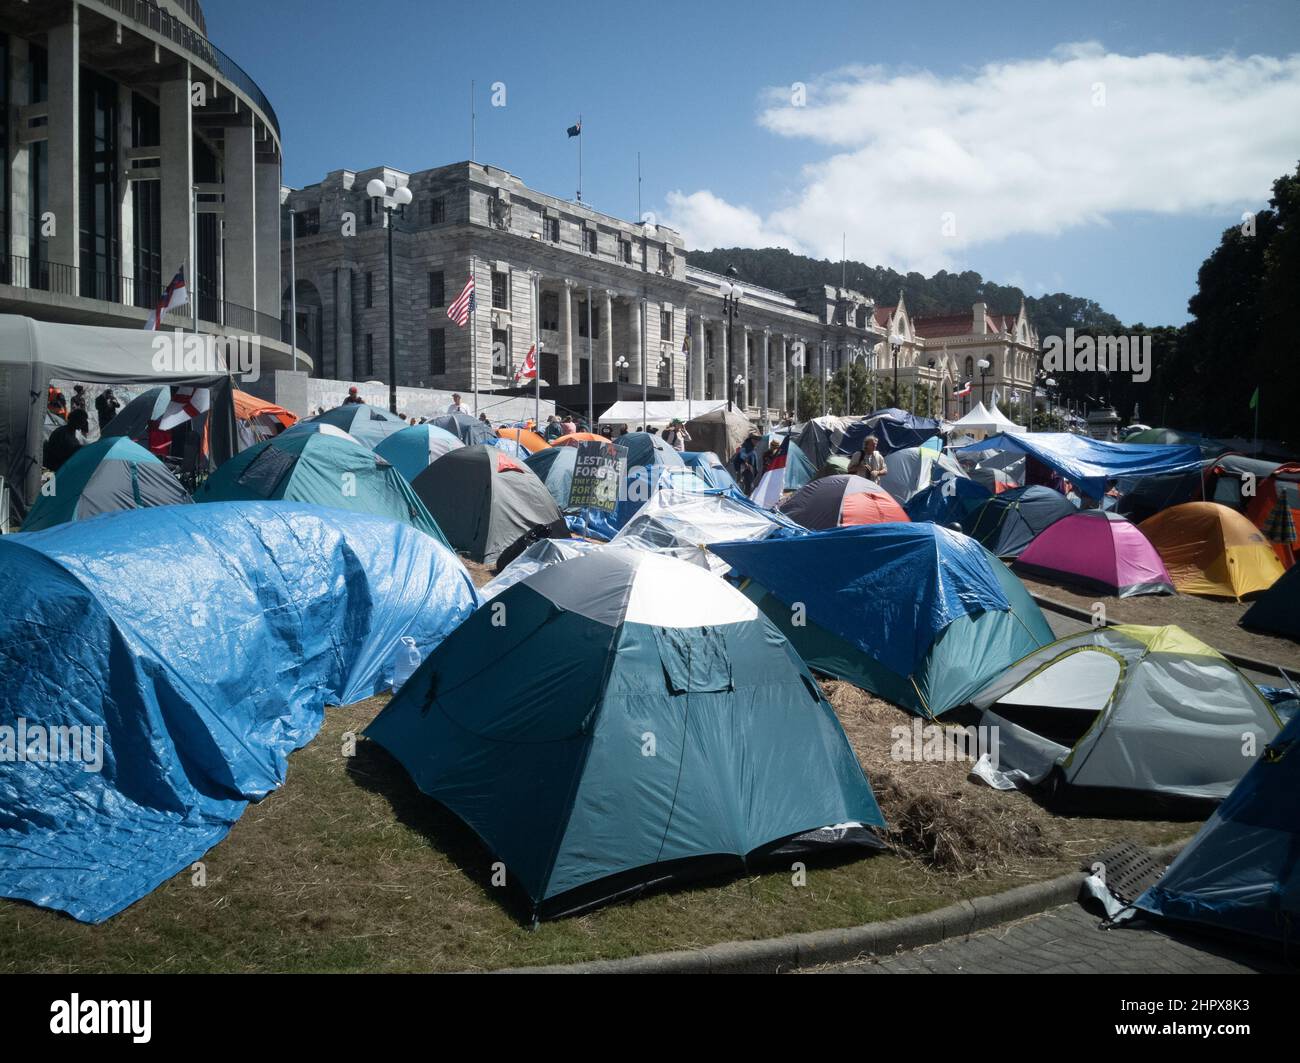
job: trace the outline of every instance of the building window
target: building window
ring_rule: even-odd
[[[598,235],[595,229],[589,228],[584,230],[584,237],[586,249],[588,253],[593,255],[597,254],[598,244]]]
[[[508,276],[505,272],[493,271],[492,276],[492,307],[496,309],[509,310]]]
[[[368,379],[373,379],[375,363],[373,334],[366,334],[365,339],[365,359],[366,375]]]
[[[559,331],[559,296],[557,292],[544,290],[541,294],[540,311],[540,329],[552,331]]]
[[[374,201],[371,197],[367,196],[365,200],[365,223],[368,227],[374,224]]]
[[[543,221],[543,230],[544,236],[548,241],[558,243],[560,240],[560,223],[559,218],[546,217]]]
[[[445,275],[443,271],[428,272],[428,304],[430,308],[437,308],[445,305]]]
[[[663,341],[671,342],[673,335],[673,310],[661,310],[660,317],[660,336]]]
[[[48,209],[49,200],[48,181],[48,139],[32,142],[29,152],[29,283],[30,288],[49,289],[49,273],[47,263],[47,244],[41,235],[41,218]],[[48,58],[45,49],[32,44],[29,48],[29,99],[34,103],[48,101]]]
[[[494,376],[506,377],[511,369],[511,363],[509,349],[509,338],[506,329],[492,329],[492,371]]]
[[[374,296],[373,273],[369,272],[365,273],[364,296],[364,305],[367,310],[373,308],[374,302]]]
[[[161,297],[165,281],[162,276],[160,181],[139,179],[130,182],[133,210],[134,305],[152,309]],[[158,105],[138,94],[133,94],[131,104],[133,148],[154,147],[160,145],[160,113]],[[142,169],[157,165],[159,160],[150,160]]]
[[[626,264],[631,264],[633,260],[632,253],[632,242],[629,240],[620,240],[621,260]]]
[[[445,375],[446,369],[445,332],[443,328],[429,329],[429,361],[430,373],[435,376]]]
[[[671,252],[665,248],[659,249],[659,266],[660,272],[666,275],[671,275],[673,268],[673,256]]]
[[[428,206],[429,223],[436,225],[445,223],[446,219],[446,201],[445,196],[437,196],[427,200]]]
[[[588,338],[587,304],[585,300],[577,303],[574,311],[578,316],[578,335],[582,338]],[[600,308],[593,306],[591,310],[591,339],[600,339]]]
[[[308,210],[294,212],[294,238],[300,238],[319,234],[320,228],[320,213],[319,208],[312,208]]]

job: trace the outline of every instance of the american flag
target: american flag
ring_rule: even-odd
[[[470,316],[475,311],[475,285],[473,276],[471,275],[461,293],[447,309],[447,316],[461,328],[466,327]]]

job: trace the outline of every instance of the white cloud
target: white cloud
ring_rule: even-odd
[[[766,216],[703,191],[670,193],[667,213],[692,247],[777,245],[837,259],[844,231],[854,258],[924,272],[951,266],[962,250],[1018,234],[1054,234],[1083,225],[1106,225],[1123,212],[1205,213],[1238,211],[1266,199],[1274,178],[1295,167],[1300,151],[1300,57],[1121,55],[1084,43],[1063,47],[1044,59],[991,64],[965,75],[941,78],[926,72],[891,74],[879,67],[845,68],[809,85],[807,106],[790,106],[788,89],[768,89],[758,123],[787,141],[830,152],[803,165],[798,189]]]

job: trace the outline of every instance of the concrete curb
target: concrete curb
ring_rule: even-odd
[[[593,961],[575,964],[507,969],[499,974],[701,974],[779,973],[805,967],[883,956],[971,934],[1076,900],[1086,875],[1082,872],[1070,872],[1048,881],[1017,887],[999,894],[966,900],[928,913],[854,927],[794,934],[766,940],[719,943],[696,950],[656,953],[616,960]],[[1184,847],[1186,840],[1151,850],[1154,859],[1167,863]]]

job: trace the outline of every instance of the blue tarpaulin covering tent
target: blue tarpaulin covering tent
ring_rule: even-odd
[[[961,526],[982,504],[993,497],[989,489],[973,480],[961,477],[954,477],[931,485],[909,499],[903,506],[912,521],[926,521],[947,526],[954,524]]]
[[[739,490],[738,485],[726,465],[715,453],[708,451],[700,452],[682,452],[681,456],[687,466],[694,471],[713,488],[733,488]]]
[[[932,524],[886,523],[828,530],[795,537],[714,544],[709,548],[733,566],[733,577],[750,581],[741,587],[782,631],[813,669],[847,680],[922,715],[935,716],[958,705],[1015,661],[1053,640],[1052,631],[1019,580],[980,545],[964,535]],[[794,608],[803,605],[803,623],[795,623]]]
[[[956,453],[975,453],[992,450],[1018,452],[1034,458],[1071,482],[1080,492],[1098,500],[1106,493],[1107,480],[1199,471],[1202,459],[1201,450],[1195,446],[1145,445],[1104,441],[1067,433],[1033,433],[1019,434],[1002,433],[959,449]]]
[[[478,598],[456,555],[436,540],[400,522],[303,504],[222,503],[129,511],[0,539],[0,668],[0,894],[67,912],[82,921],[101,922],[142,897],[220,841],[250,801],[260,799],[284,782],[288,754],[310,741],[322,724],[324,704],[347,704],[380,691],[401,637],[410,636],[428,653],[473,611]],[[52,757],[55,735],[79,742],[80,757]]]
[[[1160,879],[1137,899],[1136,907],[1168,918],[1196,922],[1239,935],[1246,934],[1294,945],[1300,934],[1300,764],[1300,717],[1295,717],[1276,736],[1228,796]]]
[[[897,408],[889,408],[875,412],[851,425],[840,442],[839,449],[841,453],[850,454],[862,448],[863,441],[872,434],[878,439],[878,451],[884,456],[903,449],[918,446],[941,430],[938,420],[923,418]]]

